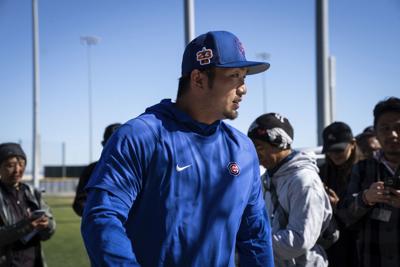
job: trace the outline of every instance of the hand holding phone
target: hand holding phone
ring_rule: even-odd
[[[391,177],[387,178],[384,182],[384,187],[388,187],[392,188],[396,190],[400,190],[400,166],[395,172],[395,174]]]

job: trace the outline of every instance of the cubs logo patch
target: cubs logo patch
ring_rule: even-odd
[[[231,175],[236,176],[240,174],[240,169],[237,163],[235,162],[230,162],[228,165],[228,170]]]
[[[211,49],[206,49],[204,46],[200,52],[199,50],[196,54],[196,58],[198,62],[199,60],[200,65],[206,65],[211,63],[211,58],[213,57],[213,53]]]
[[[245,57],[245,51],[242,43],[237,39],[235,40],[236,42],[236,44],[239,50],[243,57],[244,55]]]

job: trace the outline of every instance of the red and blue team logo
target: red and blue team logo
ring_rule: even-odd
[[[245,51],[243,45],[239,40],[239,39],[236,38],[235,41],[236,41],[236,45],[240,52],[243,57],[245,57]]]
[[[236,176],[240,174],[240,169],[237,163],[236,162],[232,162],[228,164],[228,169],[230,174],[234,176]]]
[[[200,65],[206,65],[211,63],[211,60],[213,56],[213,53],[211,49],[206,49],[204,46],[202,50],[197,52],[196,54],[196,58],[198,62],[199,60]]]

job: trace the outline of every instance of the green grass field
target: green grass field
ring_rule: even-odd
[[[50,205],[57,224],[56,231],[50,240],[42,243],[47,263],[49,267],[81,267],[90,266],[90,264],[85,250],[80,232],[80,225],[81,219],[74,212],[71,207],[73,198],[69,197],[45,197],[46,202]]]

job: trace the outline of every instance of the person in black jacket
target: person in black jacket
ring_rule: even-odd
[[[43,255],[40,242],[50,238],[55,230],[55,221],[48,206],[43,200],[39,191],[28,184],[21,182],[25,170],[26,162],[26,156],[19,144],[13,143],[4,143],[0,145],[0,267],[12,266],[19,267],[38,267],[45,266]]]
[[[96,166],[97,162],[98,161],[95,161],[84,168],[79,178],[79,182],[76,190],[76,194],[72,205],[73,209],[78,216],[82,216],[84,207],[86,201],[87,195],[84,189],[87,184],[92,173]],[[105,128],[105,129],[103,137],[102,146],[106,146],[105,145],[107,141],[115,131],[117,128],[121,126],[121,124],[119,123],[114,123],[109,125]]]
[[[374,109],[374,126],[377,138],[382,148],[371,158],[359,162],[353,167],[345,199],[345,207],[347,212],[347,216],[346,224],[359,228],[359,237],[357,241],[357,247],[360,257],[360,261],[359,266],[366,267],[375,267],[400,266],[400,169],[400,99],[396,97],[391,97],[382,101],[378,102]]]
[[[335,223],[340,232],[338,241],[326,250],[330,267],[352,267],[357,265],[356,239],[357,235],[356,231],[347,228],[344,222],[341,208],[343,204],[350,177],[351,171],[354,164],[356,164],[361,156],[351,129],[345,122],[333,122],[324,129],[322,134],[323,140],[323,153],[325,153],[325,162],[320,168],[320,176],[324,184],[332,205]]]

